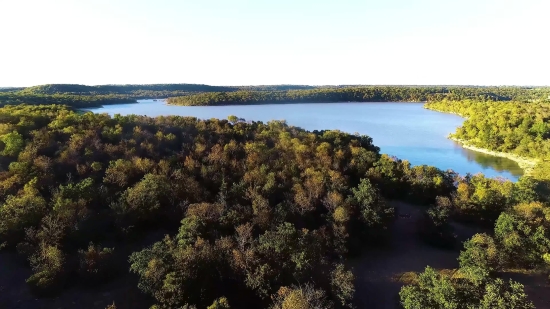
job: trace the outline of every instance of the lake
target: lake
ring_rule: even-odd
[[[451,169],[461,174],[481,172],[490,177],[504,177],[515,181],[524,173],[517,163],[509,159],[487,155],[462,148],[459,144],[446,138],[452,132],[465,120],[459,116],[423,109],[423,103],[325,103],[250,105],[242,106],[177,106],[167,105],[163,100],[139,100],[138,103],[110,105],[89,110],[98,113],[102,113],[127,115],[131,114],[146,115],[151,117],[172,115],[191,116],[203,119],[218,118],[225,119],[230,115],[253,121],[286,120],[288,124],[310,130],[335,129],[350,133],[360,133],[372,137],[376,146],[380,147],[381,152],[408,160],[414,165],[432,165],[444,170]]]

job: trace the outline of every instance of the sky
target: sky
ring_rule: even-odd
[[[367,84],[380,85],[550,85],[550,0],[230,0],[0,0],[0,86],[28,86],[51,83],[106,84],[195,83],[217,85],[256,85],[279,84],[335,85]]]

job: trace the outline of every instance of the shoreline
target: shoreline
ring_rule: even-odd
[[[494,151],[487,149],[474,146],[467,143],[466,141],[455,138],[449,135],[448,138],[460,144],[463,148],[482,153],[494,156],[506,158],[516,162],[524,171],[524,175],[526,176],[530,175],[535,167],[539,161],[538,159],[527,158],[512,154],[503,152]]]
[[[460,117],[466,120],[469,118],[465,116],[456,112],[449,111],[445,111],[439,110],[425,106],[429,103],[425,103],[423,106],[423,108],[428,110],[437,112],[442,113],[455,115]]]
[[[328,104],[351,103],[363,104],[376,103],[415,103],[413,104],[421,103],[425,105],[426,101],[337,101],[331,102],[327,101],[319,102],[290,102],[286,101],[272,102],[261,102],[247,103],[237,104],[231,103],[227,104],[223,103],[223,104],[208,105],[204,104],[196,105],[186,105],[170,103],[166,98],[166,105],[175,106],[209,107],[232,106],[246,106],[269,105],[281,105],[304,104]]]

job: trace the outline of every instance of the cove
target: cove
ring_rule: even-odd
[[[465,121],[460,116],[423,109],[423,103],[315,103],[293,104],[273,104],[230,106],[183,106],[167,105],[163,100],[139,100],[138,103],[109,105],[88,110],[97,113],[102,113],[127,115],[131,114],[144,115],[152,117],[174,115],[196,117],[202,119],[218,118],[225,119],[230,115],[254,121],[286,120],[288,124],[308,130],[325,130],[334,129],[349,133],[360,133],[372,137],[375,145],[381,148],[381,152],[409,161],[414,165],[431,165],[444,170],[451,169],[462,175],[483,173],[488,177],[502,177],[515,181],[524,173],[517,163],[509,159],[485,154],[463,148],[457,143],[446,137]]]

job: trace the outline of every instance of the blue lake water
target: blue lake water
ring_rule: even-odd
[[[460,126],[464,119],[455,115],[436,112],[424,109],[422,103],[324,103],[227,106],[178,106],[166,105],[165,101],[141,100],[137,103],[131,104],[108,105],[90,110],[97,113],[119,114],[124,115],[133,114],[151,116],[149,117],[173,115],[191,116],[203,119],[218,118],[225,119],[230,115],[254,121],[286,120],[288,124],[310,130],[337,129],[345,132],[365,134],[373,138],[374,144],[381,148],[381,152],[408,160],[414,165],[432,165],[444,170],[451,169],[461,174],[481,172],[490,177],[504,177],[515,181],[523,172],[516,162],[508,159],[488,155],[465,149],[458,144],[446,138],[448,134],[455,131],[456,127]]]

